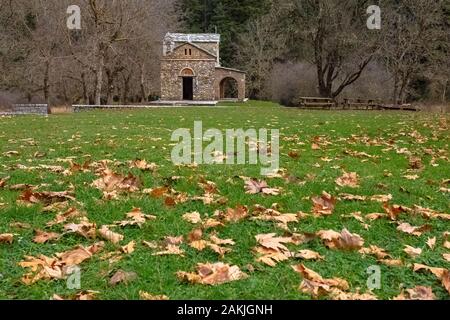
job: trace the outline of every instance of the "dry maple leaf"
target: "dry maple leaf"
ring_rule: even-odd
[[[190,242],[197,241],[202,239],[203,233],[202,229],[195,229],[189,233],[187,239],[188,237],[188,242]]]
[[[283,214],[274,208],[275,204],[270,208],[266,208],[259,205],[255,206],[251,220],[256,220],[269,221],[278,222],[280,227],[286,230],[288,229],[288,223],[294,222],[298,222],[300,216],[305,217],[305,214],[301,213],[297,214],[293,214],[289,213]]]
[[[139,291],[139,295],[141,300],[154,301],[167,300],[171,300],[165,295],[153,295],[147,292],[143,291]]]
[[[407,293],[403,292],[398,296],[393,299],[395,300],[433,300],[437,299],[433,292],[431,287],[417,286],[416,287],[411,289],[407,289],[406,292]]]
[[[317,232],[317,236],[323,240],[326,246],[331,249],[352,250],[358,250],[362,248],[364,244],[364,239],[360,235],[351,233],[346,229],[344,229],[339,233],[332,230],[322,230]]]
[[[376,296],[371,293],[363,293],[363,294],[356,292],[357,293],[346,292],[341,290],[337,288],[332,288],[329,295],[332,300],[351,301],[370,301],[379,300]]]
[[[281,252],[273,249],[269,249],[260,246],[255,248],[254,249],[255,252],[261,256],[256,259],[257,262],[259,262],[263,263],[271,267],[276,267],[277,263],[288,260],[291,256],[290,252]]]
[[[323,295],[331,294],[333,288],[347,291],[349,289],[349,285],[347,281],[343,279],[337,278],[329,279],[325,279],[317,273],[312,270],[307,268],[302,264],[291,267],[296,271],[301,274],[303,278],[303,280],[299,288],[300,291],[304,293],[310,294],[314,297],[317,298]]]
[[[395,221],[401,213],[405,213],[411,211],[407,208],[402,206],[396,205],[390,206],[386,201],[383,205],[383,207],[385,211],[388,215],[391,220]]]
[[[443,286],[447,291],[450,295],[450,271],[444,268],[439,268],[431,267],[421,264],[414,264],[413,268],[414,272],[415,272],[423,270],[429,271],[435,275],[441,282]]]
[[[183,243],[184,239],[184,236],[180,236],[176,237],[168,236],[169,237],[165,237],[164,242],[167,244],[175,245],[179,245]]]
[[[367,196],[355,195],[344,193],[339,194],[339,200],[354,201],[365,201],[367,200]]]
[[[98,231],[98,232],[102,238],[116,244],[123,240],[124,238],[124,236],[120,234],[114,232],[110,230],[109,230],[108,226],[104,225]]]
[[[61,224],[67,221],[84,215],[85,214],[79,211],[75,208],[69,208],[67,211],[60,213],[57,214],[54,220],[47,223],[47,226],[50,227],[56,225]]]
[[[90,301],[95,300],[97,294],[99,294],[99,292],[98,291],[86,290],[88,291],[83,291],[78,293],[75,295],[70,297],[64,298],[56,294],[53,295],[52,300],[61,300],[59,301],[65,300],[69,300]]]
[[[222,247],[222,245],[233,245],[236,243],[231,239],[220,239],[214,234],[210,236],[210,241],[202,240],[203,233],[201,229],[197,229],[192,231],[188,236],[189,245],[193,248],[199,251],[203,251],[204,249],[209,248],[220,255],[222,257],[227,253],[231,251],[231,248]]]
[[[154,163],[147,163],[147,161],[146,160],[142,160],[138,159],[130,162],[129,163],[130,168],[136,168],[145,171],[155,171],[158,169],[158,165]]]
[[[64,265],[69,266],[79,265],[80,264],[84,261],[91,258],[93,253],[86,248],[82,246],[81,246],[77,248],[63,253],[57,253],[56,255]]]
[[[182,216],[183,219],[188,222],[194,224],[198,224],[203,222],[201,218],[201,216],[199,212],[193,212],[191,213],[187,213]]]
[[[34,192],[30,190],[24,190],[17,201],[19,204],[30,205],[42,203],[42,204],[47,205],[57,202],[62,202],[70,200],[75,201],[74,195],[72,191],[54,192]]]
[[[177,255],[184,256],[184,250],[182,250],[179,246],[171,244],[168,244],[165,249],[165,250],[157,252],[153,254],[154,256],[171,255]]]
[[[450,236],[450,232],[444,232],[443,236],[444,238],[444,242],[443,247],[447,249],[450,249],[450,241],[448,239]]]
[[[409,160],[409,168],[414,170],[418,170],[423,168],[423,164],[421,158],[417,157],[411,157]]]
[[[403,261],[398,259],[379,259],[378,262],[385,265],[392,267],[399,267],[403,266]]]
[[[434,249],[436,244],[437,238],[435,237],[433,238],[428,238],[427,242],[426,242],[429,248],[432,250]]]
[[[132,208],[134,209],[130,212],[125,215],[129,219],[127,220],[113,222],[116,224],[121,227],[132,226],[137,226],[141,228],[144,223],[148,220],[153,220],[157,219],[157,217],[153,215],[148,215],[143,213],[140,208]]]
[[[205,194],[217,194],[218,192],[217,186],[214,182],[208,181],[202,177],[201,176],[199,183],[198,183],[199,185],[203,190]]]
[[[363,248],[359,250],[359,253],[367,255],[372,255],[381,260],[387,258],[391,258],[391,257],[385,250],[374,245],[371,245],[367,248]]]
[[[52,232],[45,232],[41,230],[37,229],[39,230],[35,230],[35,237],[33,238],[33,242],[41,244],[46,243],[46,242],[59,239],[60,235],[60,234]]]
[[[270,188],[267,183],[266,181],[258,181],[253,179],[249,179],[245,181],[245,189],[247,194],[257,194],[261,193],[265,195],[278,195],[280,194],[280,190],[276,188]]]
[[[177,272],[177,277],[182,281],[186,281],[192,283],[207,285],[218,285],[230,282],[244,279],[249,276],[240,270],[238,266],[232,266],[219,262],[213,264],[208,263],[206,264],[201,264],[201,263],[197,265],[197,273],[189,273],[181,271]]]
[[[126,245],[121,247],[121,251],[126,254],[130,254],[134,252],[135,250],[136,243],[134,240],[132,241]]]
[[[414,264],[413,267],[413,271],[416,272],[423,270],[428,271],[432,273],[440,280],[443,278],[446,270],[445,268],[430,267],[426,265],[420,264]]]
[[[444,261],[445,260],[448,262],[450,262],[450,254],[443,254]]]
[[[7,182],[10,178],[11,177],[6,177],[4,178],[0,178],[0,189],[5,187]]]
[[[445,270],[445,271],[442,278],[441,277],[441,282],[443,286],[447,291],[450,295],[450,272],[449,270]]]
[[[246,218],[248,215],[248,208],[245,206],[238,206],[235,208],[227,208],[226,212],[222,215],[221,215],[225,221],[230,222],[237,222],[241,220]]]
[[[296,258],[298,258],[306,260],[324,260],[324,257],[322,256],[317,252],[309,250],[301,250],[294,254],[295,259]]]
[[[420,248],[415,248],[408,245],[405,245],[405,249],[403,251],[413,258],[415,258],[422,254],[422,249]]]
[[[224,226],[225,225],[221,222],[215,219],[210,219],[212,218],[208,219],[202,224],[202,228],[206,230],[206,229],[215,228],[220,226]]]
[[[332,215],[330,214],[332,214],[335,207],[337,201],[336,198],[324,191],[321,197],[314,197],[311,199],[313,203],[313,212],[314,216]]]
[[[339,177],[335,180],[336,184],[342,187],[346,187],[357,188],[359,187],[359,178],[356,172],[346,173],[348,172],[346,172],[342,175],[344,176]]]
[[[255,236],[256,239],[259,244],[265,248],[270,249],[272,249],[276,251],[289,251],[289,249],[282,243],[292,243],[292,238],[288,237],[276,237],[276,233],[272,233],[270,234],[262,234]]]
[[[12,244],[14,240],[14,235],[12,234],[7,233],[3,234],[0,234],[0,243],[5,243]]]
[[[428,208],[424,208],[420,206],[416,205],[412,209],[414,214],[419,214],[423,217],[427,219],[437,219],[450,220],[450,214],[441,213],[434,210]]]
[[[390,194],[386,195],[374,195],[369,198],[369,200],[374,202],[385,203],[391,201],[393,197],[391,196],[393,195]]]
[[[83,217],[78,224],[74,223],[70,223],[65,225],[64,228],[65,231],[71,233],[76,233],[86,238],[87,239],[95,239],[97,231],[96,230],[96,224],[94,223],[90,223],[87,218]]]
[[[433,228],[432,227],[431,225],[425,225],[420,227],[416,227],[412,226],[408,223],[401,223],[397,228],[397,230],[402,231],[402,232],[416,236],[420,236],[424,233],[429,231]]]
[[[93,182],[92,186],[102,191],[107,192],[111,192],[115,191],[120,192],[135,192],[139,190],[141,186],[140,179],[132,175],[131,173],[125,176],[115,173],[108,169],[106,169],[101,173],[101,177]]]
[[[118,270],[111,278],[109,282],[110,285],[114,286],[120,283],[124,283],[127,284],[130,282],[131,282],[137,278],[137,274],[134,272],[126,272],[122,270]]]
[[[88,247],[80,246],[70,251],[55,254],[55,258],[50,258],[43,255],[37,257],[27,256],[25,257],[25,261],[21,261],[19,265],[24,268],[29,268],[30,272],[26,274],[22,277],[22,282],[28,285],[30,285],[42,279],[65,279],[70,270],[70,267],[77,265],[90,258],[94,254],[103,248],[104,244],[105,243],[101,242]]]
[[[235,242],[231,239],[221,239],[215,235],[211,235],[210,238],[210,239],[214,244],[219,245],[235,245]]]

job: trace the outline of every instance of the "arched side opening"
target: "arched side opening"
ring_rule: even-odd
[[[238,82],[235,78],[229,77],[225,77],[227,78],[222,79],[220,83],[220,99],[223,100],[237,100],[239,97],[239,87]]]

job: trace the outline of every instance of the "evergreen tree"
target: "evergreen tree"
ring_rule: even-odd
[[[244,30],[247,22],[268,12],[270,8],[271,0],[178,0],[177,9],[180,15],[185,32],[202,33],[212,33],[216,32],[221,34],[221,60],[224,65],[231,65],[234,61],[234,43],[236,42],[238,34]]]

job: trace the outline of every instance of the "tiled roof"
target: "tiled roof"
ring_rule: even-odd
[[[165,37],[165,40],[176,42],[220,42],[220,34],[193,34],[171,33],[167,33]]]

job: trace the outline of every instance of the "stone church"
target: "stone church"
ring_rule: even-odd
[[[161,60],[161,101],[207,101],[212,102],[222,100],[234,100],[241,101],[245,100],[245,72],[238,70],[220,66],[220,35],[216,34],[189,34],[169,33],[164,37],[163,48],[163,56]]]

